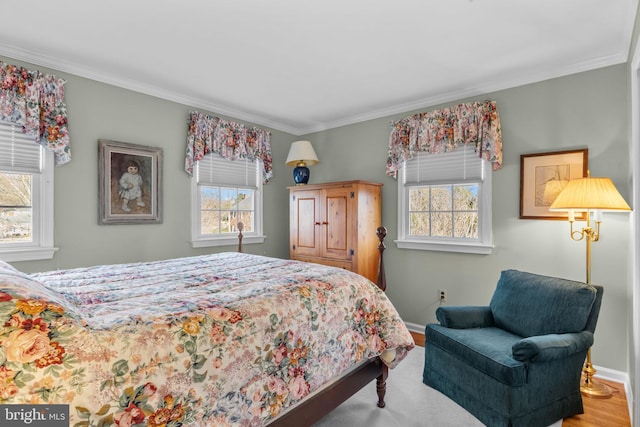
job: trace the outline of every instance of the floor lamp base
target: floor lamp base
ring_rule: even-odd
[[[580,389],[581,393],[585,396],[595,398],[599,398],[604,399],[612,397],[612,390],[606,385],[601,383],[595,382],[592,378],[584,377]]]
[[[612,390],[604,384],[596,382],[594,378],[596,371],[591,361],[591,348],[589,348],[587,352],[586,360],[582,370],[581,385],[580,390],[583,395],[594,398],[601,398],[603,399],[612,397]]]

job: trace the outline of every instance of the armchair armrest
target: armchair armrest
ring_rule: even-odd
[[[554,334],[536,336],[525,338],[513,344],[512,349],[513,358],[519,361],[527,361],[538,362],[564,358],[578,352],[587,350],[593,344],[594,340],[593,333],[587,331],[583,331],[578,333]]]
[[[488,306],[447,306],[436,309],[436,318],[442,326],[455,329],[463,329],[472,328],[493,326],[494,322],[492,312]]]

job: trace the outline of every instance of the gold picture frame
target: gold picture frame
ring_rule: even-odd
[[[550,211],[549,207],[569,180],[586,177],[588,168],[588,149],[572,150],[521,155],[520,162],[520,219],[559,220],[568,220],[568,213]],[[579,220],[584,220],[584,213],[575,217]]]
[[[99,139],[98,149],[99,155],[99,224],[137,224],[162,223],[162,171],[163,149],[103,139]]]

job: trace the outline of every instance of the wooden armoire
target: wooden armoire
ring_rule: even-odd
[[[378,269],[379,253],[377,246],[379,242],[376,233],[377,228],[382,226],[381,209],[381,184],[362,181],[345,181],[331,183],[304,185],[289,187],[290,195],[290,258],[292,259],[344,268],[363,275],[375,283]]]

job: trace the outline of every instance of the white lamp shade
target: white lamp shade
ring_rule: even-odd
[[[286,161],[286,165],[291,166],[297,166],[298,163],[303,162],[308,166],[314,165],[319,163],[319,160],[311,144],[311,142],[307,141],[294,141],[291,145]]]

